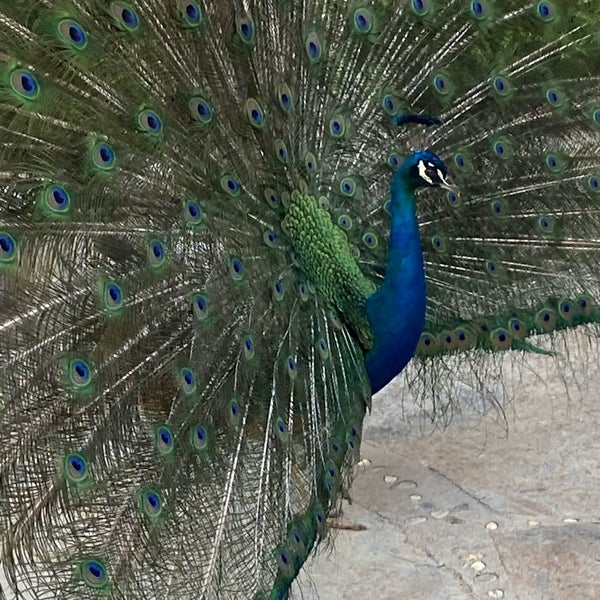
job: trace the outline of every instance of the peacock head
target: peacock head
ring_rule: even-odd
[[[405,160],[398,171],[401,178],[414,190],[427,187],[440,187],[458,193],[458,189],[450,180],[446,166],[440,157],[428,150],[423,150],[414,153]]]

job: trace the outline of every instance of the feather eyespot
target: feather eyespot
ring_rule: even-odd
[[[98,559],[89,559],[80,564],[79,571],[80,575],[86,585],[92,588],[98,589],[108,586],[108,578],[106,569],[102,561]]]
[[[0,263],[6,263],[10,262],[14,260],[17,254],[17,245],[15,240],[12,235],[4,231],[0,231]]]
[[[118,26],[123,30],[130,32],[135,32],[139,27],[139,19],[136,12],[133,7],[126,3],[122,2],[113,2],[110,7],[110,11]]]
[[[75,21],[70,19],[64,19],[59,22],[57,30],[60,38],[64,44],[78,50],[82,50],[87,46],[88,40],[87,32]]]
[[[29,101],[34,100],[39,97],[40,89],[39,84],[35,76],[29,71],[25,69],[16,69],[11,72],[9,79],[10,85],[14,93],[22,99]]]

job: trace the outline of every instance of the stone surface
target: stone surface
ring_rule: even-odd
[[[527,600],[599,600],[600,596],[600,371],[584,361],[579,366],[576,353],[569,358],[576,368],[556,370],[553,359],[534,357],[525,374],[514,366],[508,371],[519,375],[500,388],[506,393],[498,404],[477,401],[477,391],[464,393],[470,399],[445,427],[428,426],[422,410],[408,407],[399,400],[405,393],[401,383],[395,382],[373,399],[373,415],[368,418],[361,452],[363,460],[351,493],[352,504],[345,504],[339,525],[352,527],[335,531],[332,551],[321,552],[300,578],[295,597],[311,600],[466,600],[496,598]]]

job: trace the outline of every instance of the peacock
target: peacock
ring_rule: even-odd
[[[328,540],[328,521],[348,492],[360,455],[361,427],[373,396],[409,364],[412,386],[438,399],[453,388],[453,364],[464,365],[481,378],[502,352],[550,354],[567,330],[600,322],[600,4],[591,0],[6,0],[0,2],[0,527],[1,596],[9,598],[164,598],[285,600],[308,557]]]

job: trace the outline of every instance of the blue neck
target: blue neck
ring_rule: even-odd
[[[391,231],[385,279],[377,291],[367,300],[366,311],[374,338],[374,345],[365,357],[366,370],[369,376],[373,393],[377,392],[402,370],[413,356],[424,326],[426,301],[425,278],[418,223],[415,211],[414,187],[407,183],[407,177],[401,167],[394,175],[391,188]]]

